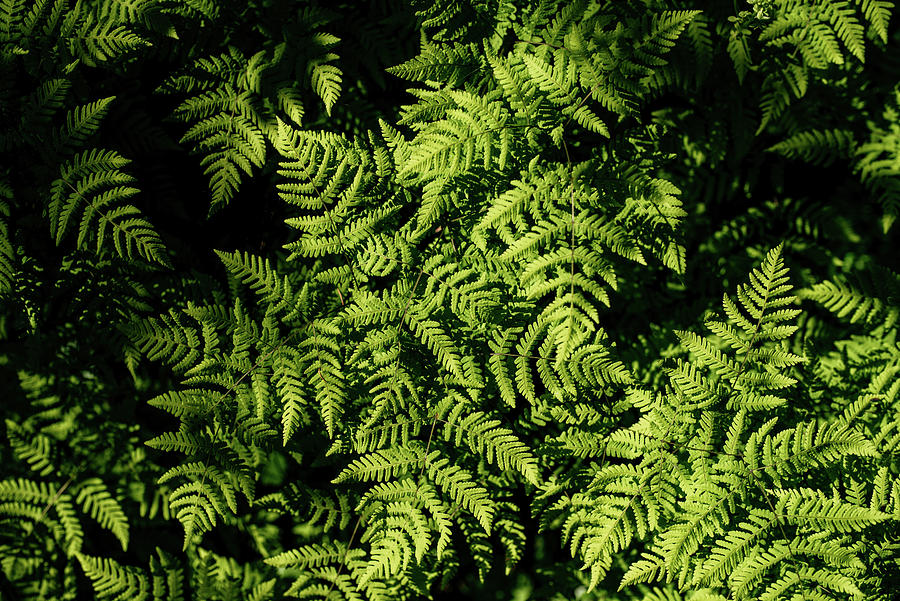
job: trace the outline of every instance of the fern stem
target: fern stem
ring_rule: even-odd
[[[52,507],[62,495],[64,492],[71,484],[74,480],[76,474],[71,474],[64,483],[54,494],[48,501],[42,510],[38,519],[38,522],[42,521]]]
[[[344,569],[346,565],[347,556],[354,542],[357,532],[362,520],[362,515],[360,515],[357,520],[352,532],[350,539],[342,555],[341,561],[336,575],[325,595],[325,599],[329,598],[332,591]]]

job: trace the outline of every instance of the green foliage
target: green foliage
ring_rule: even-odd
[[[176,601],[311,599],[378,601],[444,598],[645,601],[838,599],[889,601],[900,579],[900,367],[897,244],[900,68],[894,3],[884,0],[763,0],[693,4],[679,0],[474,0],[347,2],[268,0],[0,0],[0,414],[0,599]]]

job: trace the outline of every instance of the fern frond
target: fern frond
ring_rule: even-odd
[[[827,166],[839,159],[850,159],[855,149],[856,143],[852,131],[837,129],[827,129],[823,130],[811,130],[799,132],[772,146],[767,150],[779,153],[788,158],[798,158],[813,164]]]
[[[113,248],[120,257],[131,259],[136,253],[146,260],[169,266],[162,241],[137,208],[132,205],[122,203],[140,191],[130,185],[136,180],[119,169],[130,162],[113,151],[95,149],[80,153],[71,161],[61,166],[60,177],[51,184],[49,211],[51,231],[58,245],[72,228],[70,222],[78,221],[77,249],[90,248],[88,241],[96,237],[95,249],[98,254],[103,249],[106,237],[111,238]]]
[[[900,277],[885,268],[868,273],[860,273],[849,276],[839,276],[831,280],[825,280],[799,292],[801,298],[809,299],[821,304],[840,318],[849,318],[850,324],[864,321],[871,324],[880,323],[889,328],[895,324],[900,316],[900,310],[894,301],[900,288]]]
[[[0,296],[8,294],[12,291],[15,281],[17,269],[17,254],[14,247],[9,228],[8,220],[10,213],[10,208],[7,200],[0,196]],[[1,181],[0,184],[0,195],[2,195],[5,190]]]
[[[863,13],[869,26],[869,28],[883,43],[887,44],[888,32],[888,27],[891,16],[891,11],[895,6],[893,2],[889,0],[856,0],[856,3]]]
[[[496,508],[486,489],[476,483],[472,475],[458,465],[454,465],[447,457],[441,457],[440,451],[432,451],[426,458],[425,469],[430,479],[459,505],[474,516],[485,532],[490,533],[493,519],[496,512]]]
[[[171,310],[169,314],[128,324],[124,328],[126,333],[135,345],[152,361],[162,360],[168,362],[176,371],[184,371],[197,364],[203,356],[203,345],[198,331],[179,311]]]
[[[123,551],[127,550],[129,539],[129,526],[127,518],[122,508],[116,498],[110,494],[104,482],[98,478],[92,478],[81,482],[78,486],[75,502],[81,504],[85,513],[89,515],[103,527],[111,531],[121,543]]]
[[[147,441],[146,445],[159,450],[180,452],[186,454],[200,454],[203,450],[207,449],[208,442],[203,440],[199,437],[189,433],[179,432],[167,432]]]
[[[65,125],[54,135],[54,145],[61,147],[71,147],[76,148],[84,146],[88,138],[99,129],[101,122],[108,112],[111,104],[115,99],[114,95],[75,108],[67,112]]]
[[[777,515],[771,511],[759,509],[754,509],[748,514],[747,521],[739,523],[739,527],[726,532],[724,536],[720,537],[712,549],[708,558],[694,571],[693,584],[698,585],[720,581],[733,572],[756,547],[759,540],[764,538],[769,530],[775,528],[778,521]]]
[[[397,477],[413,468],[420,467],[426,460],[423,449],[417,444],[411,442],[410,444],[374,452],[360,457],[345,468],[332,482],[340,483],[350,479],[365,481],[383,481],[390,477]]]
[[[856,531],[888,519],[890,515],[870,508],[858,506],[827,497],[819,491],[805,488],[777,492],[778,502],[775,509],[777,514],[788,523],[803,525],[810,525],[817,528],[844,533]]]
[[[150,563],[151,584],[154,597],[152,601],[184,601],[184,570],[173,556],[157,547],[155,556],[151,556]]]
[[[313,64],[310,70],[311,83],[314,91],[323,101],[327,114],[331,116],[331,111],[341,94],[342,72],[337,66],[325,63],[320,64]],[[330,58],[332,57],[337,58],[335,55],[326,55]]]
[[[711,485],[707,485],[698,479],[695,489],[684,503],[685,520],[676,522],[660,534],[654,546],[654,550],[664,562],[665,570],[670,578],[677,575],[707,539],[716,537],[730,520],[730,515],[735,509],[736,493]]]
[[[98,599],[116,601],[123,601],[127,600],[144,601],[149,598],[150,588],[149,582],[143,572],[133,568],[124,566],[111,559],[95,557],[78,552],[77,557],[86,576],[90,579]]]
[[[459,83],[472,76],[480,67],[479,53],[474,45],[457,43],[449,46],[437,45],[426,45],[417,56],[393,67],[388,68],[387,72],[411,81],[433,82],[452,86]]]
[[[508,124],[509,116],[504,106],[492,95],[480,97],[471,93],[457,91],[447,93],[454,105],[446,110],[446,117],[421,130],[409,144],[410,155],[404,158],[399,177],[416,183],[423,183],[437,179],[445,179],[473,169],[479,157],[484,170],[495,167],[501,171],[505,169],[513,141],[511,128]]]
[[[346,545],[337,541],[325,543],[307,545],[269,557],[264,560],[266,564],[279,568],[290,567],[300,568],[319,567],[334,563],[339,563],[348,552]],[[362,554],[362,550],[356,549],[356,555]]]
[[[413,561],[420,562],[426,550],[430,547],[431,539],[430,529],[424,515],[411,504],[399,502],[385,504],[373,517],[375,522],[369,531],[373,532],[369,560],[359,579],[360,584],[368,583],[373,578],[380,580],[400,577],[411,565]]]
[[[96,20],[92,15],[84,20],[76,33],[69,40],[69,48],[73,55],[78,56],[87,66],[95,66],[100,63],[116,60],[139,48],[149,45],[147,41],[124,25],[120,24],[113,20]]]
[[[227,253],[222,251],[215,252],[228,270],[263,298],[275,312],[285,313],[285,320],[296,318],[303,310],[304,300],[304,289],[295,292],[287,276],[280,278],[271,266],[269,260],[244,252]]]
[[[872,442],[858,431],[846,429],[843,425],[837,422],[821,425],[814,421],[802,423],[771,436],[766,433],[775,424],[771,420],[749,437],[745,451],[745,459],[748,469],[755,471],[760,471],[776,478],[791,471],[826,466],[848,456],[874,456],[877,452]]]
[[[218,491],[202,480],[189,482],[172,491],[169,500],[169,506],[175,516],[181,523],[184,529],[184,540],[183,549],[187,549],[193,541],[195,536],[200,536],[204,533],[211,530],[217,523],[216,518],[217,514],[223,517],[227,515],[224,510],[227,501]]]
[[[431,517],[438,532],[438,538],[435,548],[435,552],[438,560],[444,555],[451,541],[452,532],[451,509],[449,505],[440,499],[437,493],[431,485],[426,483],[416,484],[411,478],[402,480],[386,482],[373,486],[362,498],[358,506],[359,510],[374,501],[383,501],[404,500],[416,507],[421,505]],[[423,545],[424,538],[422,538],[418,547],[417,556],[417,561],[421,561],[421,557],[428,545]]]
[[[64,105],[64,100],[71,87],[71,81],[64,78],[56,78],[43,82],[41,86],[30,95],[26,104],[28,111],[26,119],[34,128],[47,123]]]
[[[465,402],[459,402],[444,421],[444,440],[453,440],[455,445],[460,446],[464,440],[473,453],[490,463],[494,463],[502,470],[512,469],[520,473],[531,485],[540,486],[540,472],[537,460],[525,445],[509,429],[502,426],[499,420],[489,418],[484,412],[474,411],[462,418],[462,414],[465,410]]]
[[[300,378],[301,368],[298,362],[289,358],[284,354],[279,354],[275,361],[275,382],[283,406],[282,413],[282,421],[283,445],[287,446],[288,442],[301,425],[307,425],[311,423],[311,416],[307,410],[308,401],[305,382]]]

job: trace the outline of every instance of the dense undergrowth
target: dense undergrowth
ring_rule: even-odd
[[[336,2],[320,0],[0,0],[0,414],[0,599],[181,601],[308,599],[686,600],[894,599],[900,583],[900,388],[898,215],[900,211],[900,40],[892,2],[883,0],[632,1],[475,0]]]

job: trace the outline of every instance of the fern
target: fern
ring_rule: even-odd
[[[190,143],[195,153],[201,154],[201,165],[210,181],[211,213],[228,203],[236,194],[243,178],[263,166],[270,146],[276,138],[279,114],[300,125],[306,111],[297,79],[307,79],[312,90],[323,102],[329,116],[341,93],[342,70],[332,62],[339,57],[330,50],[339,42],[339,38],[318,29],[328,22],[317,10],[299,11],[292,24],[303,32],[292,37],[292,43],[271,44],[248,57],[235,46],[229,46],[225,52],[196,60],[190,70],[170,79],[160,88],[161,93],[190,95],[174,110],[173,119],[190,124],[181,141]]]
[[[861,181],[876,194],[884,209],[883,226],[885,232],[889,229],[898,214],[897,186],[896,173],[892,157],[896,155],[897,138],[894,133],[877,126],[870,126],[870,137],[868,142],[860,145],[856,150],[857,160],[856,169],[859,173]],[[887,123],[893,122],[899,108],[898,91],[894,89],[892,102],[886,105],[883,116]]]
[[[269,600],[292,598],[386,601],[442,597],[699,601],[851,598],[886,601],[895,595],[900,507],[900,364],[891,224],[896,216],[897,97],[893,2],[769,0],[723,3],[520,0],[350,3],[206,0],[0,0],[0,413],[0,597],[14,599]]]
[[[841,277],[819,283],[801,293],[803,297],[816,301],[840,318],[848,317],[851,323],[862,321],[869,323],[882,323],[889,328],[897,322],[896,293],[899,282],[895,273],[883,269],[869,273],[854,274],[850,277]]]
[[[10,212],[9,205],[6,200],[0,200],[0,234],[0,294],[8,294],[13,288],[15,280],[16,268],[16,254],[11,237],[7,220]]]
[[[129,530],[127,518],[120,505],[107,489],[104,483],[98,479],[92,479],[81,482],[77,489],[76,503],[81,503],[85,513],[89,515],[103,527],[111,531],[118,539],[122,546],[123,550],[127,549],[129,540]]]
[[[773,146],[769,149],[789,158],[799,158],[814,164],[828,165],[836,160],[849,158],[855,145],[852,133],[844,130],[814,130],[806,132],[800,132]]]
[[[448,83],[452,85],[461,83],[480,68],[480,59],[477,48],[473,45],[456,44],[447,48],[436,45],[427,47],[417,56],[404,63],[387,69],[388,72],[407,80],[415,81]]]
[[[819,5],[810,5],[787,0],[767,3],[772,8],[771,12],[742,11],[735,20],[735,28],[729,43],[729,52],[734,62],[739,78],[743,78],[752,65],[747,26],[758,29],[757,40],[764,47],[794,49],[788,54],[773,60],[780,68],[765,74],[760,102],[762,117],[758,132],[762,130],[782,116],[793,101],[806,95],[813,71],[826,69],[831,65],[846,66],[850,59],[864,62],[866,48],[864,36],[867,31],[884,40],[883,33],[886,24],[884,6],[872,6],[876,3],[843,1]]]
[[[120,170],[129,162],[113,151],[93,150],[79,155],[61,168],[60,177],[51,185],[49,210],[51,223],[51,232],[59,244],[72,228],[71,223],[78,222],[77,248],[85,248],[90,235],[96,234],[96,247],[98,254],[103,247],[104,240],[109,237],[116,252],[121,257],[130,258],[136,254],[148,261],[153,261],[164,265],[168,264],[161,239],[135,206],[122,203],[137,193],[137,189],[128,185],[134,182],[133,178]]]
[[[149,585],[145,576],[140,572],[124,567],[109,559],[100,559],[79,553],[78,559],[87,577],[91,579],[93,587],[98,599],[148,599]]]
[[[781,390],[796,381],[777,373],[803,359],[772,346],[796,330],[783,322],[797,316],[798,311],[784,308],[797,299],[791,295],[779,248],[769,251],[762,265],[750,273],[749,282],[738,287],[736,300],[725,296],[723,304],[728,321],[709,320],[706,326],[733,349],[734,359],[708,339],[689,332],[676,332],[685,350],[689,352],[698,369],[689,369],[684,363],[669,371],[670,386],[646,409],[646,414],[632,429],[646,441],[641,460],[634,465],[599,469],[592,480],[597,492],[575,494],[564,535],[572,540],[572,553],[580,555],[591,569],[593,586],[610,567],[612,554],[629,544],[635,534],[644,536],[661,527],[659,537],[653,541],[646,559],[632,565],[621,585],[676,577],[681,584],[688,580],[695,553],[707,538],[717,536],[732,519],[736,499],[756,494],[756,465],[751,458],[758,442],[751,436],[744,454],[736,453],[740,433],[748,413],[772,407],[768,392]],[[712,414],[730,410],[741,429],[731,430],[723,441],[730,450],[717,462],[709,460]],[[690,449],[692,467],[685,472],[668,474],[661,466],[676,464],[674,452],[683,447]],[[595,506],[597,498],[614,510],[577,510],[578,502]],[[692,491],[684,500],[676,502],[675,490]],[[743,474],[734,456],[748,462],[748,472]],[[803,438],[795,444],[815,445],[817,441]],[[742,474],[742,479],[731,479],[730,474]],[[764,497],[768,494],[760,483]]]
[[[70,41],[70,48],[73,54],[81,56],[84,63],[89,66],[94,66],[98,63],[120,58],[147,44],[145,40],[137,34],[126,27],[118,24],[114,21],[99,21],[91,15],[80,24],[79,29]]]

